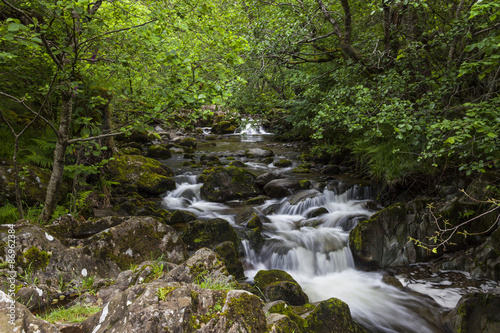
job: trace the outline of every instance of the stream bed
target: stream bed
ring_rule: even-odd
[[[201,183],[197,183],[197,177],[203,170],[183,166],[184,159],[182,154],[176,154],[170,159],[163,161],[176,172],[177,189],[163,196],[163,204],[166,209],[191,211],[201,219],[222,218],[230,222],[237,231],[244,229],[240,217],[251,212],[256,213],[263,222],[262,234],[266,242],[258,248],[253,248],[251,243],[243,237],[242,242],[245,259],[245,275],[250,283],[259,270],[279,269],[288,272],[302,287],[311,302],[321,301],[333,297],[340,299],[349,305],[353,318],[371,332],[452,332],[443,321],[443,316],[454,307],[462,295],[474,291],[484,291],[497,286],[495,282],[473,279],[463,272],[433,272],[425,264],[408,266],[394,274],[404,288],[398,288],[383,282],[384,271],[367,272],[356,269],[348,243],[349,232],[359,221],[369,218],[375,211],[369,209],[367,203],[373,199],[372,189],[365,182],[340,175],[334,178],[312,173],[296,175],[290,171],[300,163],[298,157],[300,153],[292,145],[273,143],[271,135],[260,129],[247,128],[243,133],[232,135],[198,144],[197,159],[203,154],[216,154],[224,165],[236,159],[245,163],[248,170],[258,175],[271,171],[281,172],[285,177],[306,178],[311,181],[315,190],[279,199],[267,200],[264,204],[249,206],[239,202],[217,203],[202,200],[200,196]],[[277,168],[271,164],[266,164],[244,157],[244,149],[261,148],[271,149],[275,154],[274,159],[286,158],[293,162],[292,166],[285,168]],[[320,208],[322,213],[316,214]]]

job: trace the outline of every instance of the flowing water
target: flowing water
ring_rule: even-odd
[[[245,274],[250,282],[259,270],[278,269],[286,271],[294,277],[309,297],[311,302],[321,301],[333,297],[340,299],[348,304],[354,319],[372,332],[427,332],[436,333],[449,331],[440,318],[442,313],[454,307],[463,290],[452,289],[448,294],[444,288],[434,288],[423,282],[401,278],[402,282],[409,288],[426,294],[430,297],[401,290],[382,282],[383,272],[364,272],[356,269],[348,243],[349,232],[358,222],[371,216],[375,212],[366,208],[366,202],[373,198],[368,186],[350,186],[348,181],[335,180],[328,182],[310,174],[312,182],[317,185],[318,191],[309,191],[300,199],[283,198],[269,200],[262,205],[251,207],[207,202],[200,197],[201,184],[197,183],[197,173],[180,167],[182,159],[164,161],[177,170],[177,189],[166,194],[162,201],[166,208],[172,210],[181,209],[195,213],[200,219],[221,218],[228,220],[237,229],[243,229],[236,223],[236,216],[243,211],[252,211],[259,215],[263,223],[262,234],[266,240],[260,249],[253,248],[248,240],[242,240],[247,268]],[[216,146],[201,147],[203,153],[215,153],[222,157],[234,156],[244,161],[252,172],[259,173],[267,172],[272,166],[245,159],[238,150],[265,146],[269,134],[262,130],[249,126],[240,133],[215,142]],[[280,157],[292,158],[299,153],[274,146],[270,148]],[[291,171],[289,168],[280,172]],[[289,172],[286,176],[294,176]]]

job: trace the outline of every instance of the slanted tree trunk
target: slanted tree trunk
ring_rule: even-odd
[[[58,194],[63,177],[66,149],[68,145],[69,133],[70,126],[72,115],[73,100],[74,92],[71,87],[70,82],[67,82],[69,86],[68,89],[62,91],[62,103],[60,119],[58,131],[58,136],[54,153],[53,167],[47,188],[47,189],[44,207],[40,218],[42,222],[48,222],[55,209],[57,204]]]

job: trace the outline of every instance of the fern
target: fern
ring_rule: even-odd
[[[19,213],[17,207],[9,203],[0,208],[0,220],[4,223],[16,223],[19,218]]]
[[[53,161],[52,157],[56,144],[53,142],[47,141],[43,139],[31,139],[36,145],[31,145],[23,149],[23,156],[24,162],[31,164],[36,165],[43,168],[51,168],[53,165]]]

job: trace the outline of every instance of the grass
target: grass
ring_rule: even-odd
[[[59,308],[55,310],[40,317],[42,319],[48,321],[52,323],[77,323],[83,321],[96,313],[101,310],[101,307],[96,306],[76,305],[67,309],[65,308]]]
[[[202,289],[221,290],[230,290],[237,289],[237,283],[234,281],[228,281],[228,276],[219,276],[215,277],[207,275],[201,273],[196,279],[195,283],[199,285]]]

